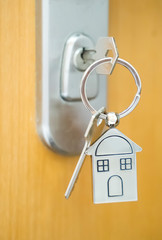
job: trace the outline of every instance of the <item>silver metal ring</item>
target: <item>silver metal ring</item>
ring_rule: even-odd
[[[131,73],[135,81],[137,88],[137,92],[132,102],[129,107],[122,112],[118,114],[119,118],[123,118],[124,117],[133,111],[133,110],[137,105],[140,99],[141,89],[141,81],[139,76],[137,72],[133,66],[125,60],[118,58],[116,62],[117,63],[127,68]],[[101,65],[105,63],[111,62],[112,58],[108,57],[110,58],[106,58],[100,59],[91,64],[85,71],[81,80],[80,88],[81,98],[86,108],[93,114],[94,114],[97,112],[91,105],[88,100],[86,93],[86,81],[89,76],[89,74],[97,68],[97,66]],[[101,113],[100,118],[102,119],[106,119],[107,114]]]

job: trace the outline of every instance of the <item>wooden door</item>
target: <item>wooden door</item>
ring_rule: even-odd
[[[92,204],[92,192],[91,159],[87,159],[82,170],[76,186],[69,200],[65,200],[64,193],[77,161],[79,157],[65,157],[51,151],[42,144],[36,132],[35,115],[35,5],[34,0],[0,0],[0,240],[91,240],[120,240],[162,240],[162,189],[162,158],[161,154],[162,140],[161,120],[162,116],[162,57],[162,0],[138,0],[134,1],[126,0],[110,0],[109,35],[115,37],[121,58],[129,61],[138,71],[142,80],[142,97],[138,107],[128,116],[120,121],[119,129],[143,148],[142,152],[137,154],[138,180],[138,202],[96,205]],[[109,102],[110,110],[120,111],[126,107],[133,98],[135,91],[133,80],[126,70],[118,65],[109,81]]]

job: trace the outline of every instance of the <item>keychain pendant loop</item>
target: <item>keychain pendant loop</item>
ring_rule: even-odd
[[[141,81],[139,76],[136,70],[131,64],[126,61],[122,59],[118,58],[116,62],[117,63],[127,68],[131,73],[135,81],[137,87],[137,91],[135,96],[132,102],[128,108],[118,114],[119,118],[119,119],[124,117],[131,113],[137,105],[140,99],[141,89]],[[107,58],[100,59],[91,64],[84,73],[82,78],[81,81],[80,88],[81,98],[86,108],[93,114],[94,114],[98,111],[93,108],[88,100],[86,93],[86,81],[88,78],[91,72],[95,70],[98,66],[112,61],[112,58],[109,57]],[[105,119],[107,118],[107,114],[101,113],[100,117],[101,119]]]

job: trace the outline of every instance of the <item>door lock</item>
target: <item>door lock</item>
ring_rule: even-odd
[[[99,66],[96,70],[96,72],[93,72],[91,76],[87,85],[87,96],[90,100],[96,98],[98,91],[100,91],[98,83],[99,79],[99,74],[111,74],[115,63],[118,57],[118,53],[116,45],[113,37],[107,37],[99,38],[95,47],[94,41],[88,36],[84,34],[80,33],[76,33],[69,37],[65,44],[62,61],[61,78],[61,95],[64,100],[69,101],[81,101],[79,84],[80,86],[80,81],[84,71],[96,60],[101,58],[105,58],[107,54],[111,51],[113,51],[113,55],[112,62],[105,64],[107,66]]]
[[[107,27],[108,17],[108,0],[104,0],[100,1],[96,0],[92,0],[82,1],[74,0],[68,1],[64,0],[60,1],[50,0],[36,0],[36,69],[37,73],[36,92],[36,113],[37,131],[43,142],[54,151],[57,151],[61,153],[74,155],[80,153],[84,143],[84,139],[83,135],[90,117],[89,113],[84,107],[80,98],[79,88],[80,82],[83,72],[94,60],[99,59],[107,54],[107,49],[114,51],[114,57],[117,50],[111,49],[114,43],[110,41],[108,46],[104,38],[98,41],[99,36],[107,36],[108,26]],[[93,73],[87,85],[87,94],[91,103],[95,108],[99,109],[101,105],[106,106],[106,76],[102,75],[109,70],[111,73],[113,64],[106,67],[97,67],[97,74]]]

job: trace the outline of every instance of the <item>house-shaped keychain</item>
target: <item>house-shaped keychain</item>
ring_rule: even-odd
[[[137,201],[137,183],[136,160],[136,152],[140,152],[142,149],[135,143],[115,128],[111,128],[103,134],[94,144],[89,147],[86,153],[88,155],[92,155],[93,182],[93,199],[94,203],[108,203],[112,202]]]

